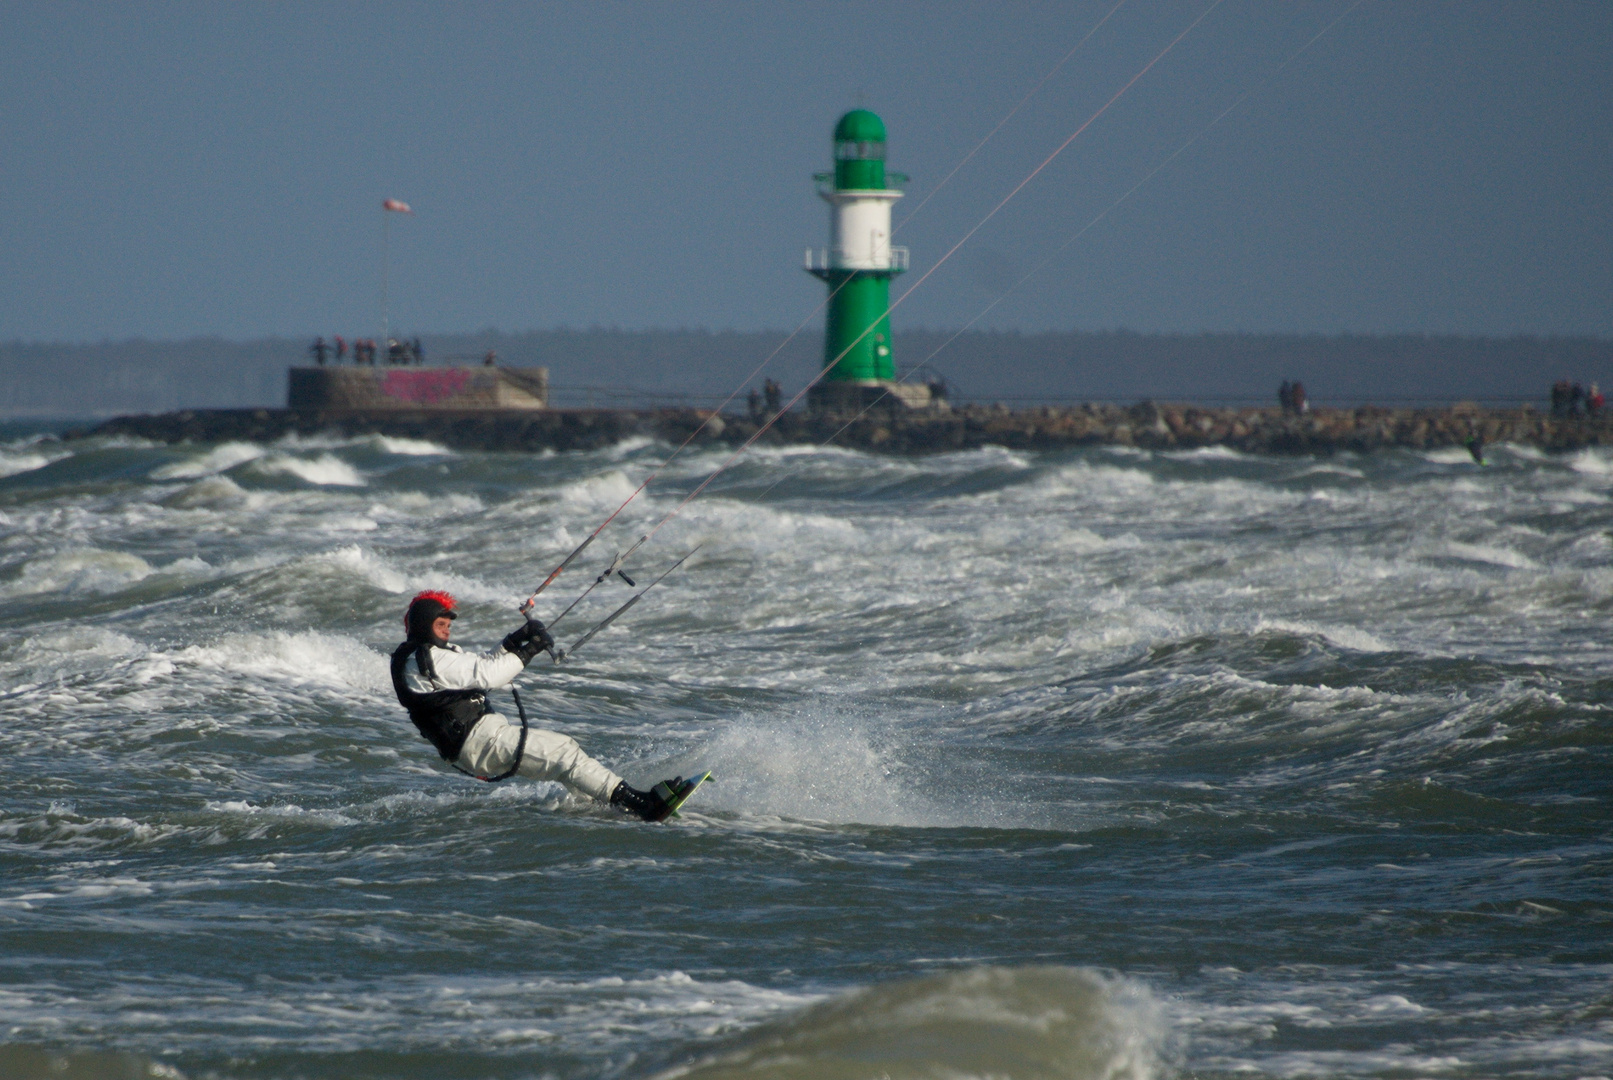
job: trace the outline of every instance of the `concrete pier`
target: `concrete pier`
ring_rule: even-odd
[[[364,412],[403,412],[444,409],[460,411],[544,409],[548,402],[548,368],[508,368],[486,365],[447,367],[292,367],[288,373],[288,407],[295,411],[314,412],[342,410]]]

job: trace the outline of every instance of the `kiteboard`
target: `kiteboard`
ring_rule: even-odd
[[[665,813],[657,820],[663,821],[673,817],[679,817],[678,810],[694,793],[703,783],[712,778],[710,772],[706,771],[691,779],[685,780],[680,777],[669,783],[665,782],[658,783],[653,790],[665,801],[666,807]]]

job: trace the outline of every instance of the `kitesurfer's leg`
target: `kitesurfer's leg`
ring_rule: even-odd
[[[575,739],[557,732],[536,728],[529,728],[518,775],[527,779],[559,782],[585,796],[607,803],[622,779],[584,752]],[[520,726],[497,714],[489,714],[479,721],[468,736],[456,764],[461,768],[480,776],[495,776],[509,769],[514,763],[521,732]]]
[[[533,728],[529,733],[526,748],[518,775],[531,779],[559,782],[579,793],[605,803],[623,779],[584,752],[575,739],[557,732]]]
[[[575,739],[553,731],[529,728],[518,775],[529,779],[559,782],[575,791],[647,821],[662,821],[668,814],[668,800],[685,784],[681,777],[658,784],[647,791],[637,790],[583,751]],[[483,717],[470,732],[455,765],[478,776],[496,776],[512,767],[520,737],[520,726],[495,713]]]

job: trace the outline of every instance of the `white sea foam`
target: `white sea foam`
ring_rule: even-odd
[[[753,505],[715,497],[692,505],[682,515],[682,529],[709,535],[714,546],[740,545],[755,551],[765,551],[787,544],[799,544],[808,540],[836,547],[862,544],[865,538],[857,523],[835,515]]]
[[[935,778],[910,758],[925,751],[922,743],[903,746],[890,727],[860,719],[830,704],[809,715],[742,719],[726,725],[715,736],[658,765],[686,773],[708,768],[718,780],[703,792],[702,808],[738,812],[752,819],[778,819],[845,824],[923,827],[1043,827],[1045,820],[1011,798],[993,796],[982,775],[980,787],[967,803],[931,797]],[[949,779],[949,786],[965,783],[970,770],[960,766]]]
[[[164,506],[177,509],[233,510],[263,504],[262,496],[250,495],[228,476],[213,475],[165,496],[161,501]]]
[[[63,448],[42,449],[36,444],[23,449],[0,448],[0,478],[17,475],[39,469],[58,461],[72,456],[72,452]]]
[[[1434,553],[1471,561],[1484,563],[1516,569],[1534,569],[1539,565],[1527,556],[1515,550],[1495,545],[1467,543],[1448,539],[1436,549]]]
[[[659,441],[651,437],[634,435],[623,439],[605,450],[602,454],[609,460],[623,460],[648,447],[655,445]]]
[[[266,475],[290,475],[314,485],[361,487],[368,482],[351,465],[332,454],[326,453],[312,459],[284,454],[275,454],[262,459],[253,466],[255,470]]]
[[[1562,1037],[1531,1022],[1548,1008],[1553,988],[1539,987],[1540,997],[1525,1008],[1500,1007],[1496,988],[1519,974],[1506,965],[1463,964],[1446,973],[1403,968],[1392,972],[1362,972],[1334,968],[1303,982],[1277,975],[1253,976],[1227,969],[1207,973],[1209,986],[1223,993],[1210,999],[1201,991],[1172,998],[1166,1009],[1175,1027],[1192,1039],[1194,1060],[1203,1070],[1275,1077],[1417,1075],[1533,1075],[1542,1063],[1552,1063],[1554,1075],[1584,1075],[1605,1060],[1613,1044],[1602,1038]],[[1468,993],[1441,996],[1439,1006],[1414,998],[1424,988],[1437,994],[1442,978],[1463,977]],[[1559,979],[1582,978],[1597,986],[1606,985],[1607,969],[1584,966],[1560,973]],[[1289,1031],[1309,1032],[1306,1042],[1325,1041],[1333,1046],[1295,1048]],[[1352,1046],[1339,1048],[1335,1031]]]
[[[346,571],[358,574],[375,586],[389,593],[401,593],[407,590],[410,584],[409,578],[389,562],[368,549],[349,544],[316,557],[335,565]]]
[[[84,621],[50,628],[31,634],[24,640],[14,654],[19,660],[42,659],[49,658],[58,660],[80,655],[93,657],[97,664],[111,658],[123,658],[143,655],[146,651],[145,647],[128,636],[103,625]]]
[[[377,521],[369,517],[354,515],[331,514],[322,516],[317,526],[318,531],[329,534],[367,533],[377,531],[380,527]]]
[[[1534,446],[1509,442],[1493,444],[1486,448],[1486,454],[1491,455],[1498,451],[1504,451],[1507,455],[1521,459],[1532,461],[1543,461],[1548,459],[1549,455],[1543,450]]]
[[[195,457],[161,466],[150,472],[151,479],[162,480],[196,478],[222,472],[263,456],[266,452],[263,447],[255,444],[239,442],[225,442]]]
[[[386,658],[351,638],[312,631],[294,633],[275,631],[267,633],[227,633],[212,644],[187,647],[170,655],[176,664],[291,682],[310,682],[344,690],[356,688],[373,691],[391,690]]]
[[[1568,466],[1578,473],[1599,478],[1613,476],[1613,455],[1601,448],[1590,448],[1570,454],[1567,458]]]
[[[406,437],[371,434],[349,437],[329,432],[311,435],[291,433],[275,441],[275,448],[297,452],[325,450],[332,451],[350,448],[368,448],[396,456],[429,456],[452,457],[457,456],[455,452],[434,442]]]
[[[45,903],[64,900],[96,900],[152,896],[159,887],[140,878],[125,876],[110,876],[59,884],[48,890],[26,891],[0,897],[0,905],[33,908]],[[184,887],[185,883],[171,882],[162,886],[167,892]]]
[[[39,557],[25,562],[15,577],[0,584],[0,596],[32,596],[49,593],[86,594],[115,592],[144,579],[155,571],[146,560],[130,553],[90,548],[84,548]]]
[[[620,469],[613,468],[604,472],[566,485],[559,489],[557,494],[572,512],[578,512],[588,509],[613,511],[639,486]]]
[[[1462,447],[1447,447],[1419,452],[1419,456],[1428,461],[1437,464],[1453,465],[1474,464],[1469,451]]]
[[[1259,618],[1252,628],[1255,633],[1272,630],[1305,635],[1317,635],[1346,648],[1361,652],[1389,652],[1394,648],[1366,629],[1349,626],[1327,626],[1289,620]]]
[[[773,461],[803,458],[853,459],[863,459],[869,456],[866,452],[837,445],[801,444],[764,445],[756,445],[747,453],[753,456],[754,460],[765,461]]]
[[[733,723],[697,755],[717,776],[731,778],[719,784],[710,805],[794,818],[870,824],[933,824],[935,807],[915,803],[913,786],[899,777],[901,765],[889,751],[880,751],[871,744],[868,732],[854,720],[830,715],[784,721]]]
[[[267,806],[259,806],[245,800],[225,800],[205,803],[205,809],[218,814],[251,817],[266,817],[305,820],[332,827],[356,825],[358,820],[334,809],[309,809],[293,803],[286,803]]]
[[[454,451],[431,441],[383,435],[374,437],[376,447],[386,453],[397,456],[454,456]]]
[[[145,822],[122,816],[88,817],[54,806],[49,813],[38,815],[0,816],[0,843],[20,848],[41,848],[79,852],[144,847],[181,837],[198,838],[207,830],[165,822]]]
[[[1365,473],[1359,469],[1329,462],[1316,462],[1308,465],[1292,474],[1288,479],[1301,479],[1312,476],[1339,476],[1351,479],[1365,479]]]
[[[281,570],[287,580],[303,588],[309,582],[329,581],[336,574],[362,583],[388,594],[402,594],[428,587],[446,589],[463,602],[496,604],[505,607],[513,606],[518,589],[498,586],[441,566],[452,562],[445,552],[424,565],[407,565],[381,554],[366,545],[346,544],[328,550],[287,560],[246,561],[224,567],[224,571],[237,574],[265,568]],[[380,525],[367,518],[335,518],[333,523],[322,518],[318,524],[321,532],[379,531]]]
[[[1180,451],[1166,451],[1161,456],[1173,459],[1191,461],[1199,460],[1206,461],[1244,460],[1249,456],[1231,447],[1220,445],[1215,445]]]
[[[13,1039],[65,1025],[121,1034],[125,1043],[135,1040],[154,1015],[190,1017],[213,1036],[191,1043],[233,1046],[231,1039],[246,1033],[256,1051],[385,1052],[543,1049],[582,1054],[617,1051],[637,1045],[671,1045],[718,1036],[811,1003],[823,995],[770,989],[738,980],[696,979],[676,969],[634,978],[477,977],[423,978],[404,975],[379,985],[327,977],[309,985],[257,986],[196,978],[183,987],[156,988],[135,979],[97,995],[64,995],[49,985],[10,984],[0,995],[0,1018]]]

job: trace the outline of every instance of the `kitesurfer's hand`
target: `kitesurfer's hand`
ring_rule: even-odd
[[[542,622],[530,617],[524,629],[527,633],[530,640],[537,644],[539,651],[546,651],[552,649],[555,644],[555,640]]]
[[[539,653],[552,648],[554,644],[554,640],[542,623],[534,619],[530,619],[524,625],[506,636],[502,643],[506,650],[519,656],[525,664]]]

